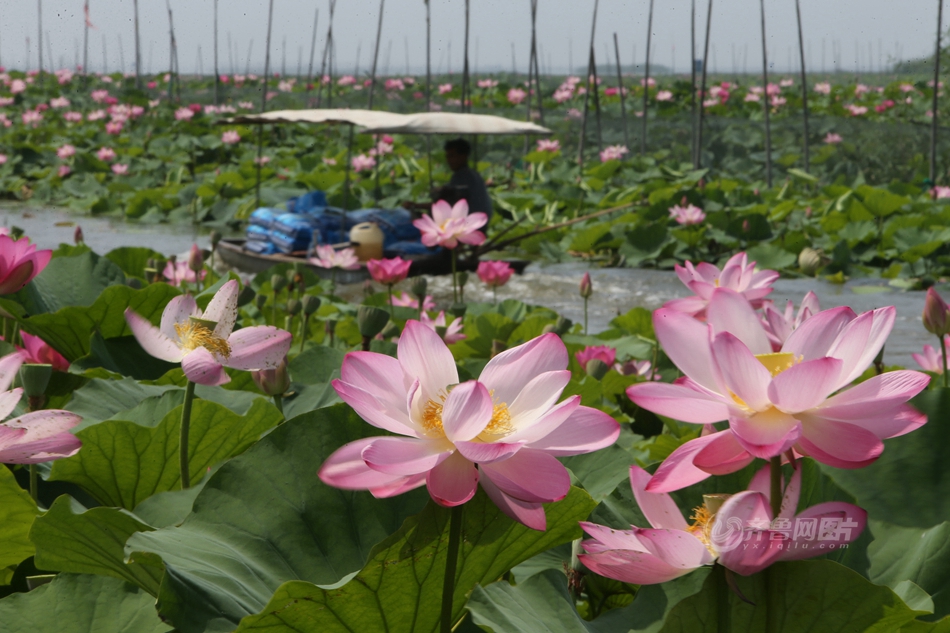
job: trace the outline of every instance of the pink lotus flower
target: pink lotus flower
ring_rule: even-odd
[[[57,170],[57,174],[59,178],[64,178],[71,173],[71,168],[67,165],[60,165]]]
[[[447,84],[442,84],[438,86],[438,91],[440,95],[446,94],[452,91],[453,87],[452,83],[445,83]]]
[[[121,121],[110,121],[105,124],[105,130],[107,134],[116,135],[121,134],[125,124]]]
[[[617,422],[599,410],[581,406],[578,395],[556,403],[569,379],[566,347],[555,334],[545,335],[494,356],[477,379],[461,383],[452,354],[437,334],[420,322],[408,321],[398,344],[397,359],[373,352],[351,352],[344,358],[340,379],[332,381],[338,395],[368,423],[397,435],[356,440],[338,449],[322,466],[318,475],[326,484],[345,489],[366,489],[378,497],[390,497],[426,484],[433,501],[447,508],[463,504],[473,497],[479,484],[505,515],[539,531],[547,527],[542,504],[563,499],[571,488],[569,474],[555,457],[588,453],[613,444],[620,432]]]
[[[868,112],[868,108],[865,106],[859,106],[852,104],[847,105],[849,106],[845,106],[845,109],[849,111],[852,116],[860,116],[865,114]]]
[[[632,359],[622,363],[615,363],[613,369],[622,375],[627,376],[649,377],[651,373],[652,367],[652,361]],[[657,372],[653,379],[659,381],[663,378]]]
[[[401,79],[395,78],[390,78],[385,81],[384,88],[388,91],[401,91],[405,90],[405,85]]]
[[[348,86],[356,84],[356,78],[351,75],[344,75],[338,79],[337,84],[340,86]]]
[[[24,92],[26,89],[26,84],[23,80],[19,79],[14,79],[10,84],[10,92],[15,95]]]
[[[153,89],[157,88],[157,82],[155,81],[150,81],[146,84],[148,89]]]
[[[43,120],[43,116],[40,112],[32,110],[28,110],[21,114],[21,120],[24,125],[30,125],[35,127]]]
[[[391,259],[372,259],[367,262],[367,267],[373,279],[378,283],[391,286],[405,279],[408,275],[411,265],[411,261],[406,261],[397,256]]]
[[[44,340],[37,336],[21,331],[20,334],[24,347],[17,347],[18,352],[23,363],[34,364],[49,364],[57,371],[68,372],[70,363],[62,355],[47,344]]]
[[[433,204],[431,215],[424,215],[420,218],[413,221],[413,225],[421,231],[422,235],[421,242],[429,247],[440,246],[451,249],[456,248],[460,242],[472,245],[481,245],[485,240],[485,235],[479,229],[487,223],[488,219],[486,214],[482,212],[469,213],[467,200],[462,199],[453,206],[442,200]]]
[[[605,363],[608,367],[614,365],[616,358],[616,349],[608,346],[588,346],[584,349],[575,353],[575,358],[581,368],[585,368],[590,361],[595,359],[600,360]]]
[[[750,92],[745,95],[744,100],[746,102],[760,102],[761,98],[760,95],[752,92]]]
[[[236,144],[240,142],[241,138],[238,132],[233,130],[230,130],[223,133],[221,137],[221,141],[225,144],[231,145]]]
[[[130,166],[126,164],[114,164],[110,167],[113,173],[118,176],[126,175]]]
[[[926,417],[905,403],[928,385],[929,377],[919,372],[902,370],[881,374],[849,389],[844,389],[866,370],[882,347],[897,314],[892,306],[857,315],[846,306],[814,314],[790,335],[779,352],[775,353],[758,316],[738,292],[720,287],[711,294],[706,325],[676,310],[662,308],[654,313],[654,326],[665,353],[686,376],[673,384],[641,384],[628,387],[627,394],[636,404],[656,413],[703,425],[728,419],[730,428],[688,441],[673,452],[655,473],[650,490],[671,491],[694,483],[714,474],[733,472],[750,463],[755,457],[770,458],[791,450],[837,468],[861,468],[875,461],[884,448],[881,440],[907,433],[926,423]]]
[[[73,111],[64,113],[63,117],[65,121],[70,122],[81,122],[84,116],[79,112],[71,112]]]
[[[332,245],[321,245],[316,247],[316,257],[309,260],[312,264],[320,267],[329,269],[336,268],[347,270],[355,270],[360,268],[360,264],[355,252],[352,248],[345,248],[338,251],[334,249]]]
[[[53,108],[62,108],[69,107],[71,102],[65,97],[58,97],[50,100],[50,106]]]
[[[600,161],[603,163],[613,160],[621,160],[629,151],[626,146],[618,145],[610,146],[600,152]]]
[[[915,353],[910,355],[924,371],[940,374],[944,373],[943,355],[941,351],[936,349],[930,345],[925,345],[921,354]],[[945,344],[950,348],[950,335],[944,337]]]
[[[24,287],[46,267],[52,256],[52,250],[36,250],[36,245],[30,243],[29,238],[23,237],[15,241],[8,235],[0,235],[0,296],[15,293]]]
[[[550,152],[556,152],[560,151],[560,145],[559,140],[555,139],[539,139],[537,142],[537,151]]]
[[[174,114],[176,121],[186,121],[191,119],[195,114],[195,112],[189,108],[185,107],[177,109]]]
[[[61,410],[41,410],[12,419],[0,424],[0,463],[15,464],[35,464],[65,458],[76,454],[81,447],[81,441],[68,431],[81,422],[81,417],[70,412]],[[12,413],[22,396],[22,389],[17,389],[0,393],[0,420]]]
[[[409,307],[418,310],[419,308],[419,304],[418,300],[408,293],[403,292],[393,293],[392,301],[392,305],[396,307]],[[435,304],[432,295],[426,295],[423,301],[423,310],[425,311],[434,310]]]
[[[828,95],[831,91],[831,86],[830,82],[821,82],[815,84],[814,89],[816,93]]]
[[[750,483],[748,490],[728,497],[716,511],[702,505],[694,511],[694,525],[689,525],[670,495],[647,491],[650,475],[638,466],[632,466],[630,472],[631,485],[638,505],[653,529],[631,526],[632,530],[615,530],[584,521],[580,526],[593,538],[582,543],[587,553],[578,557],[584,565],[599,575],[634,584],[655,584],[665,582],[717,561],[725,567],[742,575],[750,575],[782,560],[799,560],[821,555],[833,548],[845,546],[858,538],[866,525],[867,513],[856,505],[842,502],[829,502],[816,505],[796,515],[801,489],[801,468],[796,470],[784,494],[779,517],[773,517],[769,501],[769,467],[761,469]],[[794,530],[798,521],[820,524],[822,532]]]
[[[169,284],[179,288],[183,283],[196,284],[200,278],[202,281],[206,275],[206,271],[202,270],[200,276],[193,270],[189,266],[188,261],[178,261],[174,262],[168,261],[163,271],[163,275]]]
[[[104,101],[109,95],[108,90],[102,89],[91,91],[91,97],[94,102],[100,103]]]
[[[61,159],[66,159],[71,157],[76,154],[76,150],[74,146],[67,144],[65,144],[57,149],[57,156]]]
[[[0,165],[6,164],[8,160],[8,156],[5,154],[0,154]]]
[[[496,288],[504,285],[508,282],[515,270],[505,261],[496,261],[487,260],[479,262],[476,273],[481,281],[490,287]]]
[[[163,312],[160,328],[155,327],[147,320],[130,309],[125,312],[126,321],[139,343],[150,355],[172,363],[180,362],[186,377],[192,382],[205,385],[219,385],[229,382],[230,378],[224,371],[224,367],[249,371],[277,368],[288,352],[292,339],[290,333],[271,326],[254,326],[232,331],[237,318],[237,301],[240,290],[237,280],[231,280],[224,284],[202,313],[191,294],[173,297]]]
[[[447,345],[453,344],[467,338],[465,334],[459,333],[463,330],[463,325],[461,317],[456,317],[452,322],[447,325],[447,318],[444,311],[440,311],[433,321],[424,310],[421,315],[421,323],[437,333]]]
[[[487,79],[479,80],[477,82],[478,87],[484,89],[491,89],[497,87],[499,82],[497,80]]]
[[[271,162],[271,158],[268,156],[263,156],[259,157],[255,157],[253,163],[263,166]]]
[[[106,111],[99,109],[101,110],[96,110],[89,113],[86,117],[87,121],[91,122],[105,118],[107,115]]]
[[[364,154],[358,154],[351,159],[351,166],[354,171],[359,172],[371,170],[376,167],[376,160],[371,156]]]
[[[324,157],[322,161],[325,165],[332,166],[337,166],[337,161],[335,160],[337,159]]]
[[[116,152],[111,148],[107,147],[103,147],[98,150],[96,155],[98,159],[104,162],[110,162],[116,159]]]
[[[659,90],[656,95],[656,100],[659,102],[667,102],[673,100],[673,93],[668,90]]]
[[[643,86],[647,85],[647,86],[651,88],[656,86],[656,80],[652,77],[648,79],[650,80],[642,79],[640,81],[640,85]]]
[[[824,137],[823,142],[827,144],[838,144],[842,142],[843,138],[839,134],[830,132]]]
[[[675,266],[677,276],[696,296],[672,300],[664,304],[664,308],[677,310],[701,319],[705,317],[706,306],[714,290],[720,287],[731,289],[741,294],[755,308],[761,307],[763,299],[773,291],[771,284],[779,277],[779,273],[769,270],[755,272],[755,262],[749,262],[745,253],[741,252],[730,258],[721,271],[715,265],[704,262],[695,267],[690,261],[685,262],[685,267]]]
[[[699,208],[691,204],[684,206],[675,205],[669,209],[669,214],[679,225],[693,225],[700,224],[705,221],[706,217],[705,213]]]
[[[511,88],[507,93],[507,98],[510,103],[514,105],[518,105],[523,102],[527,95],[526,91],[520,88]]]
[[[763,306],[765,318],[764,323],[765,329],[773,348],[777,352],[793,332],[806,320],[820,311],[819,301],[814,292],[809,291],[802,300],[798,313],[795,314],[794,305],[791,301],[787,302],[784,313],[778,311],[771,301],[764,301]]]

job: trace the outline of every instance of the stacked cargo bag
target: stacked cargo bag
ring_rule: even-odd
[[[270,229],[278,214],[274,210],[267,208],[259,208],[250,214],[249,223],[252,226],[257,226],[266,230]]]
[[[289,212],[304,214],[310,214],[325,209],[328,205],[325,192],[318,190],[314,190],[287,202],[287,208]]]
[[[313,219],[308,214],[285,213],[278,216],[270,228],[270,241],[282,252],[288,254],[296,252],[306,252],[309,248],[313,239],[313,235],[316,225]]]
[[[358,223],[352,220],[352,213],[347,213],[344,222],[345,229],[341,233],[341,216],[345,213],[343,209],[328,206],[320,208],[314,208],[308,215],[313,219],[315,228],[320,234],[323,243],[336,244],[349,241],[349,230]]]
[[[256,254],[274,254],[279,251],[270,239],[270,229],[276,217],[276,215],[273,210],[266,208],[260,208],[251,213],[246,231],[246,238],[245,249]]]

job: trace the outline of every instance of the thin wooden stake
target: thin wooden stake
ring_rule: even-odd
[[[326,73],[326,67],[332,40],[332,35],[333,17],[336,0],[329,0],[329,24],[324,48],[322,56],[320,75],[317,79],[318,86],[317,99],[317,108],[321,106],[324,87],[323,79]],[[329,91],[332,91],[332,86],[330,86]]]
[[[133,0],[134,12],[134,23],[135,45],[135,63],[136,85],[137,89],[141,89],[142,85],[141,80],[141,54],[139,30],[139,23],[138,0]]]
[[[763,101],[765,125],[766,180],[767,186],[771,189],[772,183],[771,146],[770,113],[770,105],[768,91],[768,62],[765,13],[764,0],[760,0],[762,42],[763,64]]]
[[[695,43],[695,26],[696,0],[691,0],[691,42],[690,65],[691,87],[691,122],[692,160],[694,169],[698,169],[697,140],[697,114],[696,75],[695,62],[696,56]]]
[[[936,184],[937,172],[937,167],[936,163],[937,155],[938,121],[938,102],[941,44],[942,18],[943,0],[938,0],[937,33],[935,50],[932,110],[930,156],[929,176],[932,186]]]
[[[43,70],[44,66],[43,59],[43,44],[42,21],[42,0],[37,0],[38,18],[38,38],[39,74],[40,82],[43,83]],[[50,59],[50,63],[52,64],[52,59]]]
[[[123,41],[120,33],[117,37],[118,37],[118,44],[119,50],[120,64],[123,75],[127,72],[127,68],[125,64],[124,54]]]
[[[463,63],[462,90],[462,96],[460,106],[460,112],[466,112],[466,105],[470,100],[471,91],[470,80],[469,51],[470,13],[470,0],[465,0],[465,19],[464,40]]]
[[[810,167],[809,140],[809,127],[808,123],[809,119],[808,100],[807,77],[805,62],[805,55],[800,6],[799,0],[795,0],[798,30],[798,34],[800,54],[800,73],[802,88],[803,110],[803,145],[804,167],[805,171],[809,173]]]
[[[706,34],[704,48],[703,67],[700,92],[699,97],[700,103],[695,165],[698,170],[702,164],[701,156],[704,126],[705,110],[705,99],[706,95],[709,47],[711,30],[711,21],[713,0],[708,0]]]
[[[629,142],[627,122],[625,107],[625,101],[624,88],[622,78],[621,66],[617,33],[613,32],[613,37],[615,53],[615,60],[617,73],[618,89],[620,98],[622,122],[624,137],[624,145],[629,147]]]
[[[252,56],[253,46],[254,42],[253,37],[249,42],[247,56],[246,54],[246,59],[245,76],[250,75],[250,67]]]
[[[648,114],[648,104],[650,68],[652,30],[652,22],[653,16],[654,0],[650,0],[648,19],[648,28],[646,50],[645,75],[644,82],[641,144],[640,155],[646,154]]]
[[[431,25],[430,0],[425,0],[426,10],[426,112],[431,111],[431,85],[432,81],[431,64]],[[432,164],[431,135],[426,135],[428,185],[431,193],[433,183],[432,174]]]
[[[214,0],[213,5],[213,40],[214,52],[213,56],[214,66],[214,90],[213,97],[215,106],[219,104],[219,87],[220,83],[219,62],[218,22],[218,0]]]
[[[381,31],[383,22],[384,8],[384,4],[385,0],[380,0],[380,5],[376,40],[371,75],[371,83],[369,89],[368,109],[372,111],[373,105],[376,80],[377,67],[379,51],[381,39]]]
[[[594,103],[594,107],[596,112],[596,126],[597,132],[598,152],[603,150],[602,128],[601,117],[601,108],[599,99],[598,75],[594,48],[592,47],[590,52],[591,60],[592,76],[590,80],[592,87]]]
[[[310,92],[313,80],[313,69],[318,28],[319,11],[318,7],[315,11],[315,16],[313,28],[311,50],[309,61],[307,81],[307,91]]]
[[[578,146],[578,164],[581,170],[581,175],[583,170],[583,154],[585,143],[586,127],[587,115],[589,110],[590,90],[590,81],[593,71],[593,51],[596,25],[597,13],[599,5],[599,0],[595,0],[592,22],[589,50],[587,74],[585,78],[585,82],[588,87],[587,91],[585,92],[584,107],[582,114],[580,135]]]
[[[267,104],[267,93],[270,58],[273,6],[274,0],[269,0],[269,10],[267,30],[265,45],[265,64],[263,76],[263,80],[261,108],[261,113],[266,112]],[[261,204],[260,190],[261,184],[262,155],[263,141],[263,124],[258,124],[258,149],[256,193],[256,207],[259,208]]]
[[[85,86],[87,82],[88,68],[88,44],[89,22],[89,2],[86,0],[84,4],[84,15],[85,19],[84,26],[83,53],[83,62],[82,67],[83,75],[83,85]]]

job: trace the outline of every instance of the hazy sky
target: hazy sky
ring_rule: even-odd
[[[813,68],[833,68],[836,61],[848,72],[894,58],[916,58],[932,53],[936,29],[936,2],[919,0],[801,0],[806,44],[806,62]],[[516,65],[523,73],[526,69],[530,34],[530,0],[471,0],[470,60],[476,71],[512,68],[512,42]],[[564,72],[570,60],[575,67],[585,64],[594,0],[539,0],[538,25],[542,71]],[[715,0],[712,21],[710,67],[721,71],[762,69],[758,2],[754,0]],[[219,67],[222,72],[244,72],[251,46],[251,71],[263,69],[267,14],[267,0],[222,0],[219,4]],[[319,11],[317,67],[328,24],[328,0],[275,0],[270,66],[280,72],[286,50],[286,72],[296,73],[301,53],[303,73],[307,71],[315,9]],[[425,5],[423,0],[387,0],[379,58],[379,73],[404,73],[408,62],[414,72],[425,68]],[[134,70],[133,0],[89,0],[92,23],[98,28],[89,32],[89,66],[94,72],[103,68],[103,36],[109,71],[120,69],[120,35],[126,69]],[[648,0],[601,0],[594,47],[600,65],[607,54],[613,60],[613,32],[617,33],[622,64],[644,62]],[[376,0],[338,0],[333,24],[339,72],[352,72],[358,59],[361,73],[370,67],[380,1]],[[213,0],[171,0],[182,72],[196,71],[200,45],[205,73],[213,69]],[[83,0],[43,0],[44,63],[49,68],[49,49],[55,66],[72,66],[82,56]],[[690,0],[656,0],[653,30],[654,62],[686,72],[689,58]],[[30,0],[4,0],[0,20],[0,64],[21,69],[27,62],[26,37],[30,37],[30,66],[37,67],[37,3]],[[432,0],[432,70],[460,71],[464,41],[464,0]],[[168,17],[165,0],[139,0],[142,69],[155,71],[168,68]],[[774,70],[788,70],[790,57],[798,54],[793,0],[766,0],[769,55]],[[697,0],[697,48],[700,52],[708,2]]]

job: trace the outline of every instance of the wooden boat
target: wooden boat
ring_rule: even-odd
[[[309,262],[304,253],[294,254],[260,254],[244,249],[244,239],[223,239],[218,243],[217,256],[226,264],[240,271],[251,273],[262,272],[275,265],[285,263],[305,266],[320,278],[331,278],[331,270],[317,266]],[[408,276],[431,275],[443,275],[451,273],[451,261],[448,251],[443,251],[436,254],[426,255],[410,255],[403,258],[412,262]],[[358,270],[336,270],[335,275],[336,282],[342,284],[361,283],[371,277],[364,263]],[[459,259],[458,270],[474,271],[478,264],[478,257],[468,257]],[[507,261],[517,274],[521,274],[530,261],[515,259]]]

